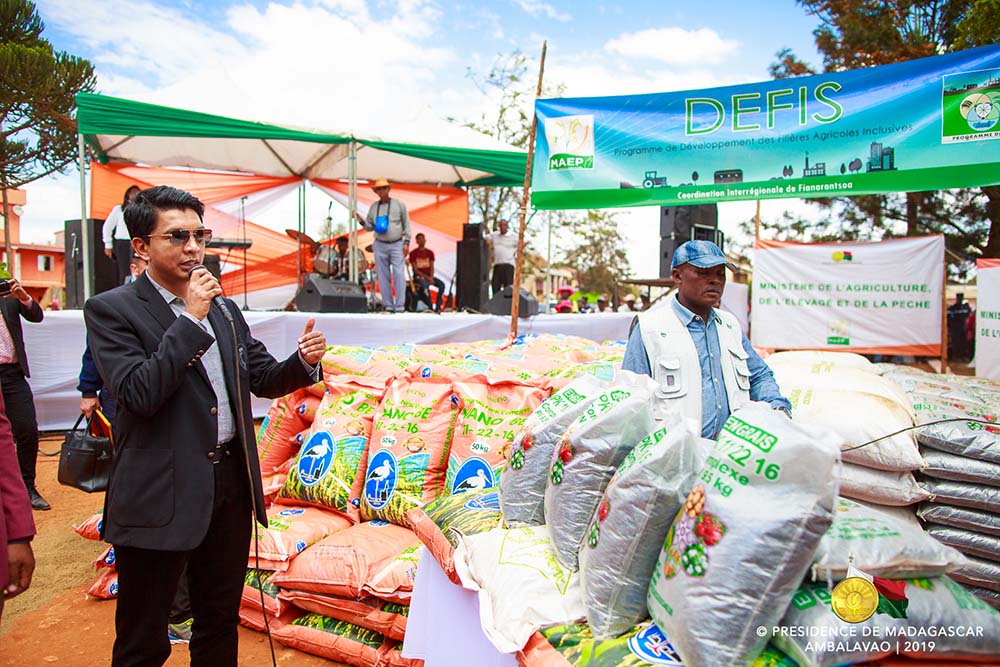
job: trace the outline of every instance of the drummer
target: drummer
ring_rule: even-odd
[[[350,274],[350,266],[349,239],[347,235],[342,235],[336,239],[334,252],[331,261],[331,266],[332,278],[340,280],[349,280]],[[355,255],[358,269],[359,272],[368,268],[368,263],[362,251],[358,248]]]

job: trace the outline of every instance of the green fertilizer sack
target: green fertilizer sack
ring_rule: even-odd
[[[835,502],[835,470],[839,453],[838,438],[793,421],[765,404],[754,403],[733,413],[727,420],[692,489],[674,521],[655,568],[646,601],[653,620],[670,638],[688,667],[712,667],[749,664],[764,649],[769,637],[758,634],[758,628],[776,626],[813,561],[818,545],[831,524]]]

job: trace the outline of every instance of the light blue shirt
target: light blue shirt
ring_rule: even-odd
[[[702,381],[702,437],[715,439],[730,413],[730,407],[723,377],[718,327],[722,321],[716,310],[712,309],[708,322],[679,303],[676,296],[670,299],[670,306],[685,325],[691,336],[699,357]],[[790,410],[791,404],[781,393],[771,370],[753,349],[747,337],[742,336],[742,345],[748,356],[747,362],[750,373],[750,400],[767,402],[774,408]],[[621,368],[640,374],[653,375],[638,322],[629,336]]]

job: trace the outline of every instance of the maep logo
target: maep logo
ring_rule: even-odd
[[[477,491],[492,488],[495,484],[493,470],[485,460],[479,457],[470,457],[461,466],[455,476],[451,493],[456,494],[468,491]]]
[[[668,639],[655,624],[650,624],[628,640],[628,646],[631,652],[639,658],[651,664],[670,667],[684,667],[680,657]]]
[[[464,508],[474,510],[497,511],[501,511],[501,508],[498,493],[494,491],[472,499],[465,503]]]
[[[544,127],[549,149],[548,171],[575,169],[592,169],[594,165],[594,115],[576,115],[545,119]]]
[[[381,510],[386,506],[395,489],[397,477],[397,462],[390,450],[382,449],[371,458],[367,471],[364,489],[365,500],[372,510]]]
[[[299,457],[297,465],[297,473],[303,486],[310,487],[315,485],[324,477],[331,467],[334,455],[334,443],[331,434],[323,430],[311,436]]]

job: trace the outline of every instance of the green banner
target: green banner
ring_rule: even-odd
[[[1000,183],[1000,46],[991,46],[880,67],[703,90],[631,96],[537,100],[535,110],[539,123],[532,177],[532,203],[538,209],[560,209],[689,204],[758,199],[825,197],[982,186]]]

